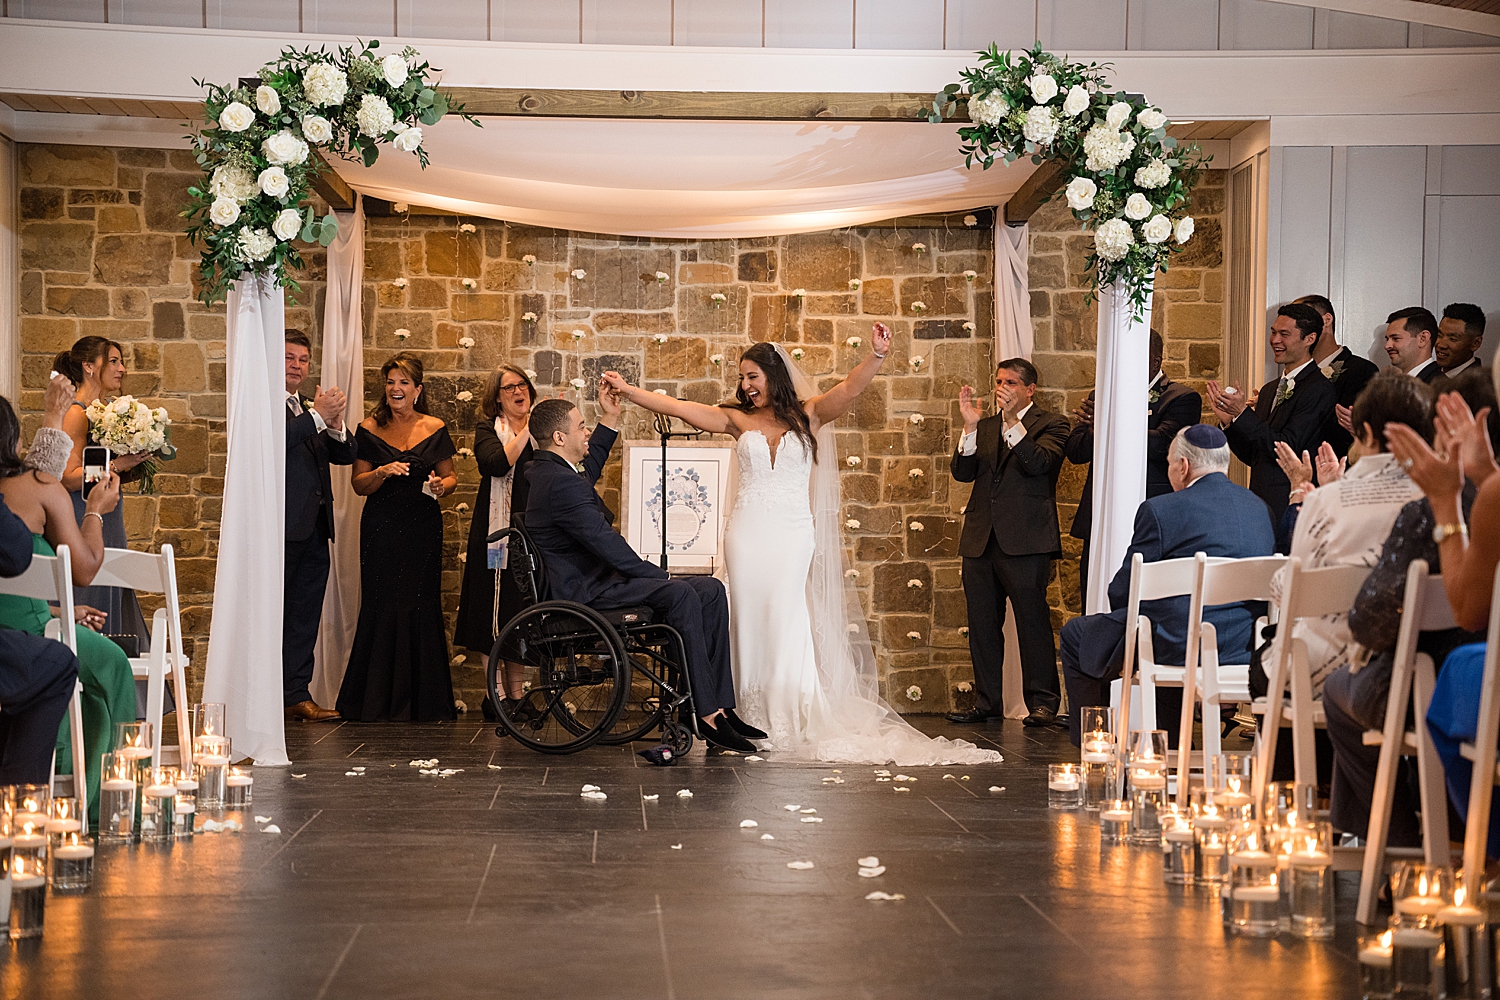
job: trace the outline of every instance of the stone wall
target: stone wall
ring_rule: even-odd
[[[838,440],[850,548],[892,703],[907,711],[942,711],[962,699],[956,687],[970,677],[956,545],[967,489],[946,474],[958,422],[955,397],[961,383],[988,386],[992,343],[991,232],[977,228],[865,228],[767,239],[664,241],[557,232],[475,219],[413,214],[369,220],[366,253],[366,399],[375,400],[377,367],[399,349],[416,352],[427,366],[429,399],[463,448],[471,443],[477,405],[457,400],[460,391],[478,394],[487,371],[504,359],[533,369],[542,392],[581,395],[570,383],[614,367],[646,386],[712,404],[732,394],[739,353],[754,340],[783,341],[823,385],[831,385],[865,355],[872,321],[890,324],[896,341],[881,375],[839,425]],[[70,146],[21,146],[22,399],[30,432],[53,353],[94,332],[124,343],[129,370],[124,390],[169,408],[180,456],[157,477],[157,495],[125,498],[132,546],[176,546],[194,677],[200,678],[206,647],[224,469],[224,312],[195,301],[194,252],[180,234],[182,190],[198,176],[187,153]],[[1031,258],[1036,344],[1045,405],[1058,410],[1076,405],[1093,381],[1093,310],[1083,303],[1081,265],[1088,241],[1055,205],[1033,221]],[[1222,174],[1212,171],[1204,185],[1195,248],[1164,279],[1156,302],[1165,310],[1169,375],[1197,380],[1217,373],[1224,280],[1216,217],[1223,209]],[[478,480],[473,460],[459,457],[460,489],[445,501],[445,610],[456,611],[463,550]],[[318,337],[322,311],[323,254],[313,250],[286,322]],[[1053,584],[1057,624],[1075,610],[1076,563],[1062,562]],[[476,650],[454,673],[458,696],[476,705],[483,681]],[[619,450],[601,485],[607,502],[620,510]],[[1069,467],[1063,477],[1064,530],[1083,475]],[[625,439],[651,437],[643,411],[626,407]]]

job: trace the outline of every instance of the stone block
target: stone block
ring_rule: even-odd
[[[37,315],[42,312],[44,307],[44,280],[41,271],[26,271],[21,274],[19,285],[19,313]]]
[[[512,260],[520,261],[526,255],[534,256],[538,262],[545,263],[568,261],[569,235],[563,231],[513,224],[508,224],[507,229],[506,254]]]
[[[774,283],[777,278],[778,266],[777,253],[768,250],[740,254],[737,263],[737,276],[739,281],[750,283]]]
[[[139,210],[133,206],[106,206],[99,209],[96,218],[97,232],[105,233],[139,232],[141,227]]]
[[[1047,386],[1063,388],[1088,388],[1093,386],[1095,379],[1095,357],[1091,354],[1039,353],[1033,355],[1032,361],[1038,370],[1040,381]]]
[[[94,239],[94,226],[86,224],[63,222],[35,222],[22,225],[20,244],[20,262],[23,269],[29,268],[69,272],[86,272],[90,270]]]
[[[1087,263],[1087,257],[1093,253],[1093,238],[1091,234],[1075,234],[1065,237],[1065,257],[1067,269],[1067,281],[1065,287],[1080,288],[1087,287],[1092,269]]]
[[[63,315],[98,317],[110,315],[110,298],[108,289],[100,288],[66,287],[53,287],[46,290],[45,302],[47,312]]]
[[[187,220],[179,214],[189,197],[187,188],[202,182],[202,173],[151,172],[145,175],[142,205],[146,225],[149,230],[161,232],[181,232],[187,228]]]
[[[861,277],[862,257],[857,240],[843,233],[811,233],[786,236],[782,274],[782,286],[791,289],[802,288],[812,291],[846,291],[850,278]]]
[[[95,248],[93,266],[96,279],[106,285],[158,286],[169,284],[173,254],[173,239],[164,235],[110,235],[100,237]]]
[[[162,374],[166,384],[172,386],[174,391],[182,392],[203,391],[208,386],[205,360],[199,344],[191,341],[177,343],[162,344]]]
[[[855,538],[855,561],[862,563],[883,563],[891,559],[904,559],[905,553],[902,539],[898,537],[879,536],[860,536]]]
[[[1226,190],[1222,187],[1209,187],[1200,182],[1197,188],[1192,192],[1187,208],[1188,213],[1195,216],[1195,223],[1202,221],[1202,216],[1218,215],[1223,213],[1226,203]]]
[[[889,461],[883,475],[884,483],[883,500],[893,503],[919,503],[931,501],[936,488],[946,487],[946,468],[942,477],[936,477],[933,470],[933,460],[926,456],[915,457],[907,456]]]
[[[176,564],[180,594],[212,594],[214,590],[216,558],[195,558],[177,559]]]
[[[410,278],[406,293],[411,307],[418,309],[445,309],[449,307],[448,281],[444,279],[422,278]],[[498,296],[487,296],[484,298],[498,298]],[[472,292],[462,294],[472,296]]]
[[[891,653],[910,650],[924,644],[930,632],[931,620],[927,614],[897,614],[883,614],[877,622],[871,622],[872,628],[878,628],[880,647],[884,652]],[[914,631],[918,632],[922,638],[914,639],[907,634]],[[904,580],[899,581],[904,591]]]
[[[451,315],[455,322],[468,322],[478,320],[504,320],[509,318],[510,297],[505,295],[468,292],[461,292],[453,296],[451,306]]]
[[[957,557],[961,524],[957,519],[936,513],[915,513],[906,518],[905,528],[907,540],[907,550],[913,557],[928,560]],[[920,531],[912,526],[920,524]]]
[[[724,263],[700,262],[684,263],[678,269],[678,281],[683,284],[721,284],[735,281],[735,269]]]
[[[482,273],[483,257],[482,241],[478,234],[460,233],[456,229],[431,231],[424,234],[423,245],[426,273],[431,275],[480,278]]]
[[[20,218],[24,221],[43,221],[61,218],[64,214],[64,190],[57,188],[24,187],[20,192]]]
[[[76,319],[52,317],[23,316],[20,321],[20,344],[22,352],[38,352],[48,355],[47,362],[50,368],[50,359],[58,353],[69,349],[78,337],[78,325]]]
[[[752,341],[769,341],[785,343],[797,342],[800,338],[799,322],[801,314],[802,302],[796,296],[782,295],[753,295],[751,299],[749,318],[749,336]]]
[[[864,503],[871,504],[880,502],[880,476],[872,474],[854,474],[844,473],[841,478],[843,498],[846,503]]]
[[[1223,229],[1220,220],[1213,218],[1195,219],[1195,231],[1189,242],[1182,247],[1182,251],[1173,258],[1174,266],[1189,267],[1220,268],[1223,263]]]
[[[893,400],[927,400],[931,394],[931,378],[924,377],[893,377],[890,382],[891,391]]]
[[[940,417],[928,417],[919,424],[908,422],[906,426],[907,452],[913,455],[927,455],[946,456],[956,442],[957,435],[952,436],[951,444],[948,419]]]
[[[1169,267],[1169,269],[1157,272],[1154,279],[1153,288],[1158,291],[1169,289],[1199,289],[1204,272],[1197,269],[1181,267]]]
[[[1212,304],[1174,303],[1168,311],[1166,336],[1174,339],[1217,340],[1222,336],[1224,311],[1222,304]]]
[[[1202,294],[1205,302],[1220,302],[1224,301],[1225,274],[1223,269],[1203,271]]]
[[[934,243],[931,230],[881,229],[868,231],[864,243],[866,272],[872,275],[892,275],[896,276],[930,274],[935,268]],[[922,242],[927,249],[920,253],[912,249],[912,244]]]
[[[1217,379],[1221,370],[1221,346],[1218,342],[1190,343],[1188,358],[1188,370],[1191,378],[1208,379]]]
[[[21,144],[19,148],[19,171],[22,184],[55,185],[66,187],[108,187],[114,185],[116,166],[115,153],[110,149],[93,146],[33,144]]]
[[[226,338],[226,319],[224,315],[218,312],[210,314],[193,314],[188,317],[188,334],[192,339],[200,341],[220,341]]]
[[[685,377],[699,377],[707,371],[708,363],[707,343],[703,339],[674,337],[659,345],[653,342],[648,344],[644,352],[646,379],[665,379]]]
[[[968,293],[968,284],[961,276],[916,277],[903,279],[899,291],[901,314],[919,315],[923,317],[946,316],[967,317],[969,312]],[[925,305],[921,314],[913,313],[913,303],[919,301]]]
[[[956,319],[919,319],[913,322],[912,337],[917,340],[968,339],[972,336],[964,327],[968,320]]]
[[[945,627],[958,628],[967,625],[967,610],[965,593],[960,589],[941,589],[935,591],[933,608],[934,624]]]
[[[857,397],[849,413],[839,419],[837,426],[842,429],[857,428],[867,430],[879,430],[885,427],[889,407],[888,400],[888,388],[883,381],[876,380]]]
[[[198,504],[197,498],[190,496],[161,496],[157,502],[157,522],[161,528],[196,528],[198,524],[197,508]]]
[[[1052,340],[1054,349],[1062,351],[1085,351],[1092,352],[1097,349],[1097,327],[1098,321],[1097,302],[1086,302],[1087,293],[1082,291],[1053,292]]]
[[[376,346],[394,350],[418,350],[432,347],[434,343],[434,318],[433,313],[388,311],[377,314],[374,332],[374,341]],[[396,336],[397,329],[406,329],[409,335],[403,340]],[[366,360],[367,369],[372,365],[372,359],[367,355]]]
[[[536,273],[534,267],[517,261],[501,260],[491,260],[484,267],[483,287],[488,291],[514,291],[530,289],[534,287]]]
[[[404,276],[403,256],[401,244],[397,242],[367,240],[365,248],[365,275],[367,280],[386,280]]]
[[[208,469],[209,449],[209,432],[207,426],[200,422],[178,422],[172,426],[172,440],[177,449],[177,456],[170,462],[163,463],[162,470],[178,475],[195,475],[204,473]]]
[[[639,359],[636,355],[613,354],[603,354],[598,356],[582,358],[581,376],[587,384],[584,391],[589,399],[594,399],[597,394],[597,387],[603,372],[612,370],[620,373],[631,385],[639,385],[641,380],[641,368]]]
[[[1067,271],[1065,258],[1059,254],[1050,254],[1041,256],[1033,255],[1028,262],[1028,286],[1033,289],[1061,289],[1067,287]]]
[[[559,385],[563,380],[563,358],[559,352],[550,350],[537,351],[533,358],[534,369],[538,374],[534,380],[537,384],[551,386]]]
[[[677,293],[677,323],[679,332],[692,334],[723,335],[745,330],[748,302],[748,288],[742,285],[694,286],[680,288]],[[712,301],[712,294],[725,295],[723,304]]]
[[[670,308],[674,300],[673,282],[659,283],[655,276],[659,270],[671,274],[673,269],[673,252],[665,248],[627,246],[618,248],[574,247],[569,262],[569,270],[584,269],[586,278],[568,278],[569,301],[573,308],[659,310]]]
[[[892,696],[890,702],[902,715],[921,714],[941,714],[952,710],[952,704],[946,670],[940,667],[892,670],[888,676],[887,684]]]
[[[845,512],[846,518],[860,521],[861,527],[857,529],[846,529],[849,534],[856,532],[868,535],[899,535],[903,529],[902,510],[898,505],[882,505],[868,506],[851,504],[846,506]]]

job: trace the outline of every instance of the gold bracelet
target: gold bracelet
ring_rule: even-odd
[[[104,524],[104,520],[102,515],[96,512],[90,511],[85,514],[83,520],[86,520],[90,517],[95,517],[99,519],[101,526],[101,531]]]

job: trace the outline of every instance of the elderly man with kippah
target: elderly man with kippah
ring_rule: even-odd
[[[1274,554],[1275,538],[1266,504],[1226,477],[1231,452],[1223,430],[1199,423],[1181,430],[1169,446],[1168,475],[1174,492],[1144,500],[1137,511],[1131,544],[1108,590],[1112,612],[1074,618],[1061,631],[1061,656],[1070,709],[1070,731],[1075,746],[1078,742],[1081,707],[1109,704],[1109,686],[1122,670],[1128,594],[1133,556],[1139,552],[1147,563],[1193,555],[1201,551],[1212,557],[1244,558]],[[1161,663],[1182,662],[1186,646],[1189,598],[1182,597],[1142,603],[1141,612],[1152,620],[1154,650]],[[1235,604],[1211,608],[1204,617],[1216,626],[1221,663],[1248,663],[1251,634],[1258,607]],[[1158,689],[1158,711],[1169,719],[1180,711],[1181,689]]]

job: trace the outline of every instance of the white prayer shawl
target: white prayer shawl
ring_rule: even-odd
[[[491,477],[488,519],[488,535],[510,526],[513,488],[516,469],[513,463],[503,476]],[[497,572],[507,567],[508,557],[507,539],[503,539],[487,545],[487,566]],[[496,417],[494,425],[497,437],[502,447],[507,446],[515,437],[502,415]],[[497,576],[496,591],[498,603],[499,580]],[[532,438],[531,446],[535,449],[535,442]]]

